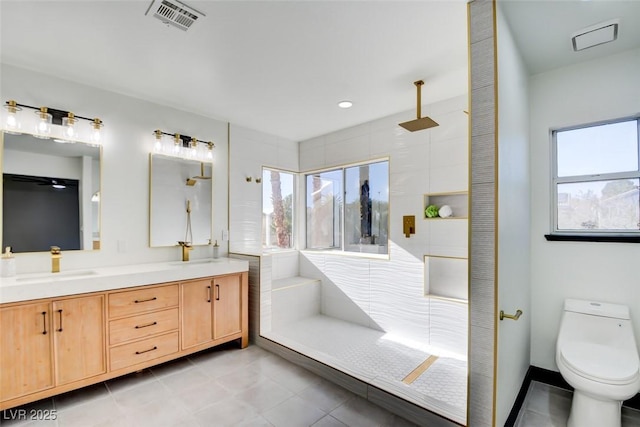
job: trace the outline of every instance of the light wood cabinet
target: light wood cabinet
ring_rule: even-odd
[[[51,333],[51,310],[49,302],[39,302],[30,304],[0,308],[0,400],[4,401],[21,396],[54,387]]]
[[[212,342],[221,342],[240,338],[242,348],[248,344],[247,331],[247,292],[246,277],[238,274],[188,282],[181,284],[181,301],[182,321],[181,325],[182,337],[182,349],[197,347]]]
[[[238,275],[215,278],[213,281],[214,284],[213,289],[214,296],[213,301],[213,338],[217,340],[233,335],[241,334],[242,328],[242,290],[241,277]]]
[[[181,296],[182,318],[181,326],[182,334],[182,349],[186,349],[213,341],[213,311],[212,307],[213,295],[213,279],[204,279],[181,284]]]
[[[2,328],[0,354],[0,400],[2,401],[106,373],[104,338],[104,298],[101,294],[94,296],[49,300],[0,308],[0,328]]]
[[[237,340],[242,348],[248,346],[248,272],[232,274],[173,283],[151,285],[26,302],[0,304],[0,410],[6,409],[103,381],[178,358],[228,341]]]
[[[110,370],[115,371],[131,367],[135,368],[150,361],[170,355],[179,351],[179,295],[178,284],[168,284],[160,286],[153,286],[109,294],[108,312],[109,316],[109,345]]]
[[[105,342],[104,295],[95,295],[93,296],[52,301],[54,353],[56,385],[64,384],[101,374],[106,372]]]

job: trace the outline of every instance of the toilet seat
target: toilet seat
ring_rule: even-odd
[[[583,342],[568,342],[563,345],[560,350],[560,354],[563,361],[568,369],[581,376],[597,382],[620,385],[628,384],[636,380],[640,374],[640,366],[637,356],[628,352],[623,351],[598,344]]]

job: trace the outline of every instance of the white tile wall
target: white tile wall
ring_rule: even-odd
[[[265,166],[287,170],[298,171],[298,147],[296,142],[235,125],[231,125],[229,134],[230,142],[229,183],[230,187],[229,198],[229,208],[230,252],[258,255],[262,253],[262,184],[256,183],[255,178],[262,177],[262,168]],[[248,176],[252,178],[251,182],[245,181]]]
[[[271,254],[273,271],[272,272],[272,280],[276,280],[290,277],[299,276],[299,256],[297,251],[287,251],[285,252],[277,252]]]
[[[428,299],[424,297],[424,254],[467,257],[468,228],[466,220],[438,221],[437,225],[423,220],[424,194],[430,192],[450,192],[468,190],[468,117],[462,110],[468,110],[467,94],[423,107],[423,112],[441,124],[434,129],[410,133],[397,125],[414,117],[412,110],[300,143],[300,170],[307,171],[384,157],[390,158],[390,260],[383,260],[318,254],[306,251],[301,254],[299,270],[300,275],[322,279],[322,313],[400,334],[409,334],[427,345],[430,339],[429,326],[434,317]],[[466,352],[466,315],[458,316],[461,305],[450,306],[439,304],[437,312],[447,319],[440,322],[436,341],[462,354]],[[402,215],[416,215],[416,234],[407,239],[402,233]],[[449,329],[452,337],[450,341],[444,340]],[[462,332],[465,339],[459,339]]]

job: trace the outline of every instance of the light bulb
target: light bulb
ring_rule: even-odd
[[[213,142],[209,142],[207,145],[207,148],[205,158],[212,161],[213,159],[213,150],[214,146]]]
[[[174,155],[179,155],[181,151],[182,141],[179,134],[175,134],[174,137],[174,143],[172,151]]]
[[[92,127],[90,137],[90,141],[95,144],[100,144],[101,142],[102,135],[101,129],[103,125],[102,121],[98,118],[94,118],[92,122]]]
[[[15,100],[9,100],[5,106],[7,108],[8,112],[5,123],[5,130],[9,133],[19,133],[21,126],[16,113],[22,109],[18,106]]]
[[[36,137],[43,138],[48,138],[51,132],[52,115],[47,112],[47,107],[41,107],[39,111],[35,112],[39,115],[39,119],[36,125]]]
[[[9,112],[7,118],[6,123],[6,127],[11,130],[13,130],[17,129],[17,119],[15,113]]]
[[[67,117],[62,118],[63,131],[63,135],[65,138],[72,139],[76,138],[76,130],[74,125],[76,121],[75,117],[73,113],[69,112]]]
[[[196,157],[197,153],[197,139],[193,138],[192,138],[187,154],[189,157],[194,158]]]
[[[155,138],[154,147],[154,151],[159,153],[163,151],[162,137],[162,133],[159,129],[154,131]]]

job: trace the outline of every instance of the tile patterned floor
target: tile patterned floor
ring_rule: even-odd
[[[545,384],[533,381],[528,390],[526,398],[515,425],[517,427],[566,427],[571,406],[572,392],[559,388]],[[640,412],[624,407],[622,409],[622,427],[640,427]]]
[[[287,361],[252,344],[243,350],[230,346],[214,349],[136,373],[0,413],[0,426],[60,427],[161,426],[209,427],[213,426],[332,427],[382,426],[411,427],[415,425]],[[26,419],[32,415],[55,415],[55,419],[41,420]]]
[[[383,332],[323,315],[317,315],[293,322],[263,335],[270,339],[338,369],[388,392],[395,394],[445,417],[464,425],[466,419],[467,385],[467,362],[461,357],[453,357],[436,349],[425,346],[420,347],[413,343],[413,347],[402,341],[395,340]],[[439,356],[435,363],[411,384],[406,384],[401,381],[432,354]]]

